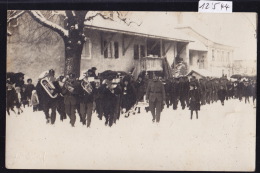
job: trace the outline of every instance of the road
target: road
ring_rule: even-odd
[[[232,171],[247,171],[254,170],[255,154],[256,114],[256,110],[252,104],[246,104],[237,100],[228,100],[223,107],[220,102],[209,105],[202,106],[199,112],[199,119],[190,119],[190,113],[189,109],[181,110],[179,102],[177,111],[170,108],[163,109],[160,124],[152,123],[152,116],[143,110],[140,114],[133,115],[128,118],[123,117],[114,125],[111,128],[104,125],[105,120],[99,120],[96,114],[93,114],[91,128],[87,128],[79,123],[78,115],[75,129],[71,127],[68,119],[63,122],[60,121],[58,117],[54,126],[47,124],[43,112],[32,113],[32,108],[25,108],[23,114],[19,115],[12,114],[6,118],[6,167],[16,169],[30,168],[35,169],[106,169],[149,170],[179,170]]]

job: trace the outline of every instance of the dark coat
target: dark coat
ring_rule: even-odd
[[[136,97],[137,101],[141,101],[142,100],[144,95],[145,95],[145,83],[142,79],[142,81],[137,80],[134,84],[134,85],[136,92]]]
[[[45,90],[40,83],[40,82],[39,80],[36,86],[36,91],[38,96],[39,102],[39,110],[42,110],[45,104],[46,105],[50,105],[56,103],[57,99],[58,98],[51,98],[47,92]],[[61,90],[59,86],[58,82],[53,82],[54,88],[55,86],[54,93],[58,93],[62,91]]]
[[[32,92],[35,88],[36,87],[32,84],[28,84],[27,86],[26,84],[26,89],[27,95],[30,100],[32,93]]]
[[[79,93],[79,99],[80,103],[90,103],[92,102],[93,104],[95,94],[97,93],[97,90],[94,82],[91,82],[90,84],[92,87],[92,93],[90,94],[83,89],[81,85],[80,84]],[[80,83],[82,82],[81,80]]]
[[[189,84],[190,86],[189,82],[185,81],[181,81],[183,82],[180,82],[179,86],[180,90],[180,99],[187,97],[188,97],[189,89]]]
[[[13,88],[9,90],[6,88],[6,98],[7,102],[6,106],[8,107],[12,107],[16,104],[14,103],[17,99],[16,96],[17,98],[16,91],[13,89],[15,88]]]
[[[212,92],[213,88],[212,81],[208,80],[207,82],[206,80],[206,92]]]
[[[188,95],[190,104],[189,107],[190,110],[200,110],[200,93],[198,89],[193,89],[195,90],[190,90]]]
[[[174,82],[172,83],[171,92],[171,97],[174,101],[174,99],[179,99],[180,95],[180,84],[176,82]]]
[[[122,90],[122,101],[121,106],[122,108],[126,108],[127,111],[135,104],[136,100],[135,90],[134,89],[132,85],[130,84],[129,83],[126,87],[124,84],[121,86]]]
[[[102,104],[103,102],[103,110],[105,115],[114,115],[115,111],[116,103],[117,105],[117,98],[116,94],[117,94],[115,90],[113,91],[112,91],[105,87],[105,86],[106,85],[102,86],[103,92],[102,90],[103,99]]]
[[[219,100],[224,101],[226,97],[227,93],[225,89],[219,89],[218,92],[218,96]]]
[[[247,97],[251,96],[252,94],[252,86],[250,85],[246,86],[244,88],[244,96]]]

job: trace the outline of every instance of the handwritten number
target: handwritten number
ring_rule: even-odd
[[[219,2],[217,3],[215,3],[213,7],[214,11],[216,9],[216,5],[221,4]]]
[[[200,6],[198,7],[201,9],[210,9],[211,8],[213,10],[219,9],[220,7],[220,11],[221,10],[225,9],[227,11],[230,6],[228,4],[219,2],[215,3],[213,1],[210,5],[210,3],[204,3]]]
[[[209,9],[209,6],[208,8],[209,4],[208,2],[205,9]]]
[[[205,5],[204,3],[198,8],[202,8],[203,9]]]

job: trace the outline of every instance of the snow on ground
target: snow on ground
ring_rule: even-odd
[[[101,169],[154,170],[186,170],[245,171],[254,170],[255,164],[255,143],[256,121],[256,110],[252,104],[246,104],[237,100],[228,100],[223,107],[220,102],[209,105],[202,106],[199,115],[199,119],[195,119],[190,120],[190,112],[188,109],[182,110],[178,104],[178,110],[172,110],[172,108],[165,108],[162,113],[160,124],[153,123],[151,114],[144,111],[140,114],[133,115],[128,118],[121,116],[119,121],[110,128],[104,125],[105,120],[100,121],[94,113],[92,119],[91,128],[87,128],[80,123],[77,115],[76,128],[71,127],[67,118],[64,122],[60,122],[58,113],[55,125],[46,124],[45,118],[43,112],[32,113],[32,108],[25,108],[23,113],[19,115],[12,114],[6,118],[6,168],[21,169],[27,168],[36,169]]]

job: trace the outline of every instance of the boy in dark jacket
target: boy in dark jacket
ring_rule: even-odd
[[[189,108],[191,111],[191,118],[192,120],[193,112],[194,111],[196,112],[196,116],[198,120],[198,112],[200,109],[200,94],[195,83],[191,83],[190,86],[189,95],[188,93],[189,98],[190,102],[189,100],[190,104]]]

